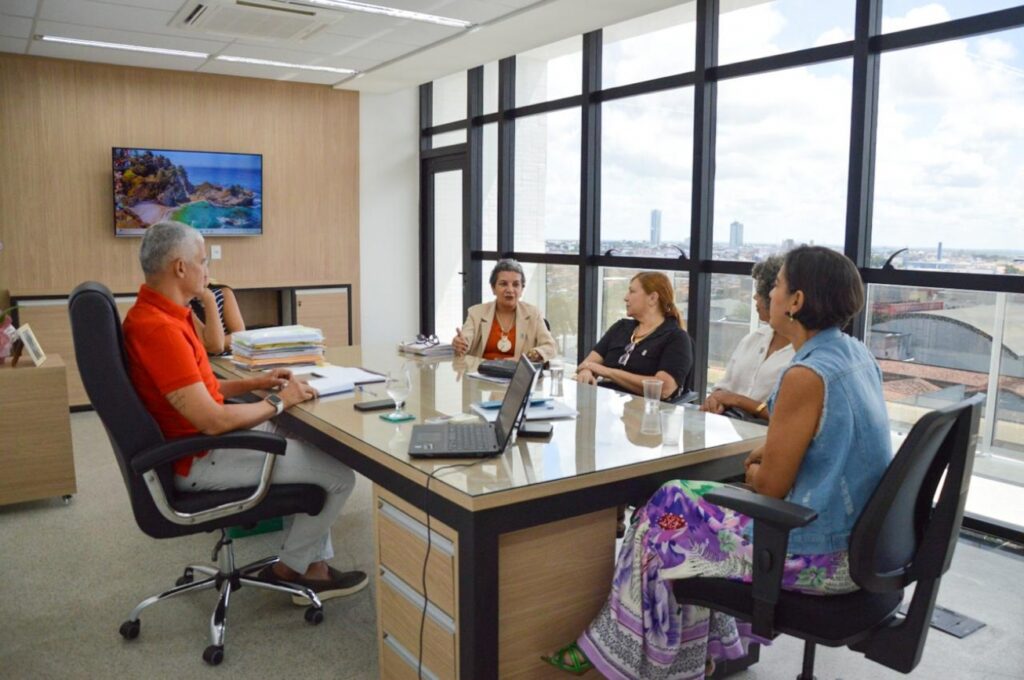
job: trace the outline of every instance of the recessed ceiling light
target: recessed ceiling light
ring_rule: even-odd
[[[210,55],[206,53],[126,44],[105,42],[46,35],[36,35],[37,39],[43,41],[102,48],[129,51],[133,51],[184,57],[206,59]]]
[[[329,72],[343,74],[354,74],[358,72],[353,69],[340,68],[314,65],[304,65],[263,59],[222,55],[218,55],[215,59],[224,61],[262,65],[307,70]]]
[[[468,28],[472,26],[472,22],[418,12],[359,2],[352,0],[305,0],[306,3],[358,12],[382,15],[398,18],[430,23],[457,28]]]

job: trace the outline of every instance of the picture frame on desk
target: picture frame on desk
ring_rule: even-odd
[[[46,356],[34,334],[29,324],[24,324],[17,329],[18,338],[22,341],[25,351],[32,360],[35,366],[39,366],[46,361]]]

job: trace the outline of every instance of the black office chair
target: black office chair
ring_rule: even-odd
[[[942,575],[948,570],[959,531],[973,465],[973,456],[983,395],[977,395],[958,404],[930,412],[913,427],[857,521],[849,543],[850,574],[861,590],[840,596],[803,595],[779,589],[790,530],[814,521],[817,513],[805,507],[728,486],[704,496],[710,501],[754,518],[754,566],[753,585],[708,578],[679,579],[673,584],[677,602],[701,605],[751,622],[754,634],[771,638],[782,632],[805,640],[802,674],[797,680],[813,680],[815,645],[846,646],[887,667],[907,674],[914,669],[921,657]],[[906,616],[898,616],[905,586],[917,583]],[[937,503],[932,503],[942,483]]]
[[[699,395],[694,389],[695,370],[696,371],[695,361],[691,361],[690,369],[682,384],[676,394],[672,397],[666,400],[666,402],[679,405],[693,403],[698,400]],[[695,357],[695,341],[687,332],[686,336],[689,341],[691,350],[691,358]]]
[[[276,456],[285,454],[286,440],[279,435],[256,431],[237,431],[218,436],[197,436],[167,441],[142,403],[129,379],[120,318],[110,291],[104,285],[88,281],[78,286],[68,300],[76,358],[86,391],[107,432],[125,483],[137,525],[147,534],[158,539],[221,530],[211,559],[219,559],[219,568],[202,565],[189,565],[174,587],[140,602],[119,629],[126,640],[136,639],[140,630],[139,613],[150,605],[184,593],[217,588],[221,594],[211,620],[211,644],[204,650],[203,659],[212,666],[221,663],[230,593],[246,585],[307,597],[311,604],[305,611],[306,620],[315,625],[323,621],[322,603],[311,589],[280,581],[270,582],[250,578],[256,571],[277,561],[277,556],[236,568],[232,542],[225,532],[226,527],[254,525],[260,520],[298,513],[318,514],[326,498],[322,487],[308,484],[269,485]],[[267,452],[258,487],[211,492],[178,493],[174,486],[172,462],[184,456],[215,448],[260,450]],[[208,577],[195,582],[195,571]]]

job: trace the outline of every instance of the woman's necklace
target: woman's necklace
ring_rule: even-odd
[[[502,324],[501,319],[497,312],[495,314],[495,319],[499,326],[500,333],[500,337],[496,345],[497,348],[500,352],[505,353],[509,352],[512,348],[512,343],[508,336],[515,322],[515,316],[513,315],[511,323],[508,329]]]
[[[650,329],[645,332],[641,333],[639,332],[640,324],[638,323],[631,335],[630,343],[634,345],[650,334],[654,329]]]

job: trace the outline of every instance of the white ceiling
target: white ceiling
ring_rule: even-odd
[[[377,15],[319,10],[325,16],[338,19],[305,40],[269,40],[233,38],[173,25],[176,15],[191,0],[0,0],[0,51],[55,58],[321,84],[368,92],[388,92],[416,85],[459,71],[680,3],[676,0],[371,0],[376,4],[474,22],[469,30]],[[44,42],[32,36],[47,35],[208,53],[211,58],[201,59]],[[354,69],[362,73],[358,78],[327,72],[219,61],[212,58],[218,55],[242,56],[299,64]],[[236,0],[203,0],[230,4]]]

